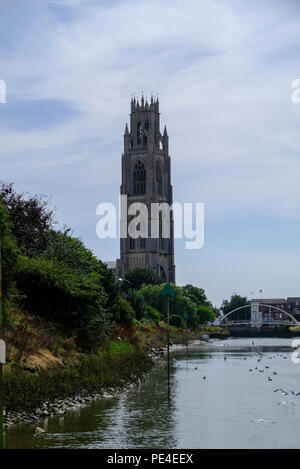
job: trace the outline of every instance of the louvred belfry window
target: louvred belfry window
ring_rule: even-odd
[[[156,164],[156,179],[158,191],[158,195],[163,195],[163,180],[161,166],[159,161],[157,161]]]
[[[137,195],[142,195],[146,193],[146,174],[145,167],[142,161],[140,161],[140,160],[136,162],[134,170],[134,194]]]

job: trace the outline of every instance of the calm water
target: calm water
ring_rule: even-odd
[[[171,397],[169,402],[166,389],[166,370],[163,366],[154,370],[143,384],[132,388],[120,398],[113,398],[95,402],[79,410],[70,411],[63,417],[51,417],[39,423],[48,432],[35,437],[34,430],[37,424],[16,426],[6,433],[6,448],[300,448],[300,396],[293,396],[290,391],[300,392],[300,365],[293,364],[291,357],[291,339],[269,339],[254,339],[254,346],[251,339],[232,339],[211,344],[190,347],[188,357],[185,349],[172,353],[173,361],[171,372]],[[278,388],[289,391],[287,395],[272,391]],[[268,375],[273,380],[268,382]]]

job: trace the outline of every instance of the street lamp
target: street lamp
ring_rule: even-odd
[[[118,278],[118,281],[121,282],[126,282],[130,284],[131,286],[132,284],[132,283],[126,279],[120,278]]]

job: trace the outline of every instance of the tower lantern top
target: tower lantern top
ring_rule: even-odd
[[[131,112],[147,110],[152,111],[159,112],[159,100],[157,95],[156,100],[151,93],[151,97],[150,102],[149,104],[147,98],[144,98],[144,95],[142,94],[141,98],[139,103],[139,98],[135,98],[135,94],[131,100]]]

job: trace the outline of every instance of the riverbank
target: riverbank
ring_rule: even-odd
[[[93,354],[80,354],[73,350],[63,359],[59,354],[53,355],[54,351],[40,350],[26,356],[19,366],[13,363],[6,365],[4,376],[5,395],[4,402],[5,412],[4,419],[6,427],[19,423],[30,423],[54,415],[64,415],[67,410],[77,408],[93,400],[118,396],[131,386],[140,382],[149,372],[157,361],[166,351],[166,326],[162,323],[159,327],[151,325],[135,325],[131,327],[123,327],[119,326],[114,330],[110,339],[106,343],[104,348]],[[212,327],[204,327],[196,331],[185,331],[171,326],[170,331],[170,344],[175,346],[190,343],[207,341],[209,337],[226,337],[225,333]]]
[[[53,415],[63,415],[68,409],[77,407],[92,400],[117,395],[124,391],[129,385],[140,381],[146,373],[150,371],[158,354],[154,353],[150,355],[139,347],[135,347],[126,342],[119,343],[119,350],[113,342],[109,351],[80,358],[69,366],[55,366],[38,372],[14,367],[6,371],[4,375],[4,386],[5,390],[4,403],[5,411],[4,420],[6,426],[22,422],[30,422]]]

